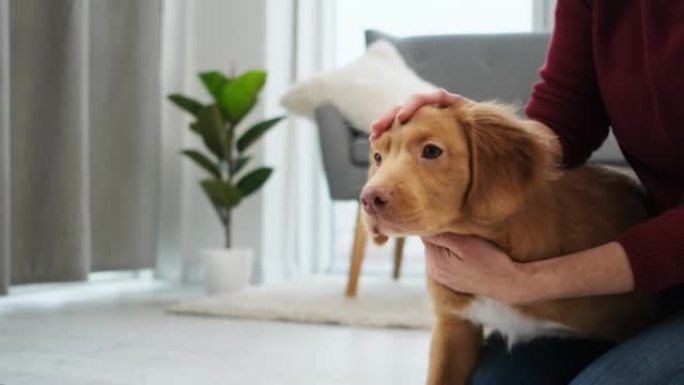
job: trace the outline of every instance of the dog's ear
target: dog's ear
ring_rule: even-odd
[[[462,108],[461,113],[457,115],[460,124],[463,128],[468,141],[470,156],[470,180],[464,203],[464,212],[478,223],[491,223],[502,220],[518,209],[527,192],[536,185],[554,176],[556,150],[553,146],[554,141],[548,135],[535,128],[531,122],[518,118],[511,107],[493,103],[470,103]]]

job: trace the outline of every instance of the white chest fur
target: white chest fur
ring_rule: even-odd
[[[493,331],[497,331],[506,337],[509,347],[513,346],[516,343],[528,341],[534,338],[542,336],[569,336],[573,334],[570,328],[560,323],[549,321],[537,320],[527,316],[510,306],[489,298],[476,296],[467,308],[458,311],[459,316]]]

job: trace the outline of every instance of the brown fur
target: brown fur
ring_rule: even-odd
[[[396,124],[372,144],[369,180],[364,190],[382,187],[389,198],[382,210],[363,219],[377,240],[386,239],[386,235],[433,235],[445,232],[476,235],[491,241],[510,255],[513,260],[522,262],[546,259],[604,244],[629,227],[647,218],[642,191],[636,182],[620,173],[597,167],[583,167],[562,173],[555,165],[558,152],[553,141],[528,121],[518,119],[510,108],[492,103],[469,103],[446,109],[423,107],[404,125]],[[627,294],[550,301],[515,307],[530,317],[562,323],[582,335],[619,341],[646,325],[654,313],[654,303],[650,297]],[[464,384],[476,362],[482,333],[478,328],[454,315],[454,309],[466,307],[473,296],[453,291],[428,279],[437,317],[430,356],[429,384]],[[421,154],[425,144],[435,144],[444,151],[438,159],[423,159]],[[373,160],[376,151],[383,157],[379,167]]]

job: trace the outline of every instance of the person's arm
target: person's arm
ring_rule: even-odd
[[[557,0],[555,25],[545,64],[540,72],[542,80],[536,84],[526,110],[528,117],[550,127],[560,138],[565,166],[570,167],[582,164],[600,145],[607,135],[609,122],[601,97],[594,65],[592,29],[594,24],[591,1],[573,0]],[[611,252],[612,261],[628,262],[634,275],[634,289],[638,291],[655,291],[676,285],[684,282],[684,195],[681,205],[627,231],[616,239],[626,257],[618,258]],[[589,289],[601,291],[601,282],[589,282]]]
[[[684,283],[684,206],[669,211],[633,227],[618,237],[616,241],[594,248],[553,259],[519,265],[520,273],[518,280],[525,288],[521,298],[533,301],[594,295],[623,293],[631,291],[648,292],[655,292]]]
[[[489,242],[479,238],[454,234],[445,234],[435,237],[423,238],[426,249],[427,271],[429,276],[455,291],[483,295],[511,304],[529,303],[548,300],[596,295],[624,293],[633,290],[634,286],[633,276],[628,258],[620,243],[613,242],[594,248],[567,255],[541,261],[522,263],[516,262]]]
[[[536,262],[518,264],[520,274],[517,280],[522,288],[518,301],[523,302],[530,302],[597,295],[616,294],[629,292],[634,289],[634,278],[628,258],[622,246],[616,242],[611,242],[604,245],[564,256]]]
[[[591,2],[578,0],[557,0],[555,23],[545,62],[540,71],[541,80],[534,85],[531,97],[525,109],[525,113],[529,118],[540,122],[554,131],[561,143],[563,162],[566,167],[572,167],[583,164],[595,150],[599,148],[607,136],[609,124],[607,115],[602,101],[596,76],[593,57],[592,16]]]
[[[456,291],[484,295],[509,303],[526,303],[548,300],[623,293],[632,291],[655,292],[684,282],[684,207],[671,210],[633,227],[621,235],[614,241],[597,247],[542,261],[520,263],[512,261],[510,257],[487,241],[478,238],[453,234],[447,234],[423,239],[426,247],[427,271],[432,278]]]
[[[618,237],[616,241],[621,244],[626,253],[634,275],[634,285],[636,291],[653,292],[684,283],[684,204],[678,207],[667,211],[647,221],[633,227]]]
[[[655,292],[684,283],[684,207],[680,206],[633,227],[617,237],[615,241],[602,246],[553,259],[525,264],[520,264],[521,282],[527,281],[525,296],[534,300],[565,298],[580,296],[621,293],[630,291],[647,292]]]

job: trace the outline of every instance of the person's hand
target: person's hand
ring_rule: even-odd
[[[478,237],[466,236],[450,233],[422,238],[425,248],[427,272],[430,277],[445,286],[455,291],[460,292],[486,296],[510,304],[531,302],[523,271],[519,268],[521,264],[515,262],[507,255],[489,242]]]
[[[370,141],[374,140],[391,127],[392,123],[396,118],[401,123],[408,121],[419,108],[425,105],[435,104],[441,107],[449,107],[466,100],[461,95],[450,93],[442,88],[428,93],[419,93],[412,96],[402,105],[397,106],[388,111],[371,125],[371,132]]]

